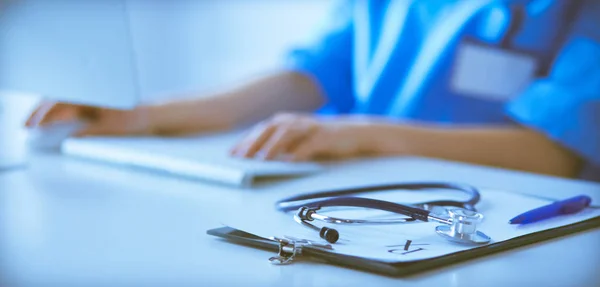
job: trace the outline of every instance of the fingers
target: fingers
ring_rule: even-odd
[[[236,156],[250,158],[255,156],[256,154],[277,128],[277,126],[271,123],[262,123],[253,128],[249,135],[244,138],[240,143],[235,146],[231,153]]]
[[[310,137],[311,132],[316,129],[314,125],[307,125],[300,123],[296,125],[287,125],[279,126],[278,128],[266,142],[260,150],[260,152],[265,160],[274,160],[279,156],[286,153],[304,139]]]
[[[316,121],[310,117],[300,115],[286,114],[282,114],[274,117],[270,120],[257,126],[252,132],[233,149],[232,154],[236,156],[251,158],[259,158],[269,160],[274,160],[286,153],[290,149],[294,147],[305,138],[309,136],[317,127]]]
[[[293,150],[290,150],[290,154],[291,156],[290,161],[298,162],[310,160],[316,158],[320,155],[324,155],[326,150],[325,146],[326,144],[322,139],[322,138],[317,135],[311,137],[297,145]]]
[[[73,121],[79,119],[80,108],[79,106],[61,103],[46,102],[41,104],[30,116],[26,122],[26,127],[32,127],[41,126],[49,124],[56,122],[65,121]]]
[[[46,102],[45,103],[41,103],[31,114],[27,120],[25,124],[28,127],[34,127],[38,125],[40,121],[48,112],[55,104]]]
[[[68,121],[74,121],[78,119],[78,107],[73,105],[63,104],[60,103],[49,109],[47,113],[42,117],[38,123],[38,125],[45,125],[50,124],[55,122]]]

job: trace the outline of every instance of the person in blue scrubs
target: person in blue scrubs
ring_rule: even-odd
[[[258,122],[232,150],[232,155],[262,159],[313,160],[321,158],[345,158],[366,156],[418,155],[568,177],[600,178],[600,85],[600,2],[593,0],[483,0],[479,1],[415,0],[386,1],[342,1],[328,25],[313,44],[291,51],[288,64],[282,72],[212,96],[142,106],[131,111],[117,111],[60,103],[44,103],[31,117],[28,126],[44,125],[55,121],[85,118],[91,122],[79,135],[114,134],[175,134],[227,129],[254,122]]]

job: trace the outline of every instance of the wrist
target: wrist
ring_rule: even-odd
[[[216,98],[204,98],[202,99],[184,100],[144,106],[139,108],[140,112],[145,115],[146,123],[146,128],[150,134],[181,134],[220,130],[230,128],[233,124],[233,118],[228,116],[230,114],[225,104],[220,101]]]
[[[426,149],[426,132],[421,128],[403,124],[385,123],[378,123],[380,124],[375,124],[367,131],[365,136],[363,136],[367,142],[367,148],[370,153],[376,156],[412,155],[422,155]]]
[[[141,123],[142,134],[152,135],[156,135],[161,134],[161,131],[164,127],[164,123],[161,123],[164,107],[163,105],[144,105],[136,107],[133,111]]]

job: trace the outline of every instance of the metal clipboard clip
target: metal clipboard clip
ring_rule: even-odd
[[[277,255],[269,258],[269,263],[276,265],[284,265],[291,264],[296,258],[298,256],[302,254],[302,249],[305,247],[319,248],[322,249],[333,250],[333,247],[329,244],[323,244],[309,240],[296,238],[289,236],[284,236],[284,238],[275,237],[271,237],[268,239],[278,242],[279,248]]]

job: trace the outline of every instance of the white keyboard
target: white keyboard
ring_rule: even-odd
[[[169,173],[175,175],[242,186],[251,185],[254,180],[261,177],[296,176],[310,174],[321,170],[322,166],[315,163],[294,163],[233,158],[229,156],[229,149],[241,136],[237,133],[229,133],[186,138],[167,138],[147,137],[119,138],[111,137],[71,138],[64,141],[60,147],[64,154],[116,164],[145,168]]]

